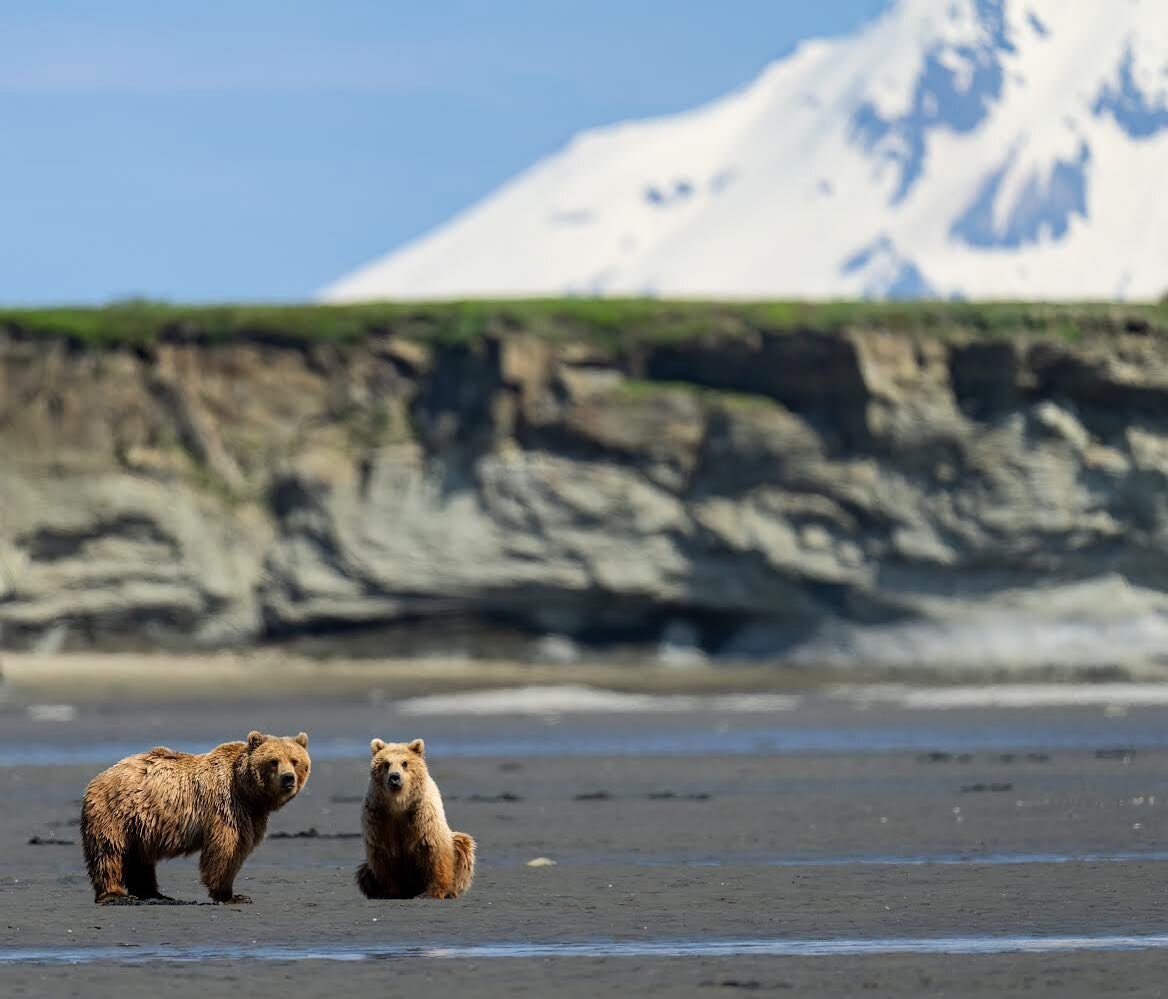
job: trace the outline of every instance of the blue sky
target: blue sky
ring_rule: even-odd
[[[306,300],[325,283],[435,226],[588,126],[685,109],[743,84],[804,37],[848,31],[882,11],[888,0],[736,0],[731,4],[692,0],[451,0],[413,5],[395,0],[205,0],[187,5],[137,0],[7,0],[0,11],[0,304],[97,303],[134,295],[191,302]]]

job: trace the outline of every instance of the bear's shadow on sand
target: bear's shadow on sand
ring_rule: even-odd
[[[272,840],[295,839],[335,839],[342,840],[363,838],[361,832],[341,832],[321,833],[314,826],[308,829],[294,832],[279,831],[269,834],[267,838]]]
[[[105,906],[119,906],[126,907],[149,906],[217,906],[216,902],[179,899],[149,899],[123,898],[121,899],[112,899],[101,904]]]

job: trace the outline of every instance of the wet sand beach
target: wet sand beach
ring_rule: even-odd
[[[528,696],[526,712],[497,715],[484,697],[377,703],[356,696],[268,698],[241,704],[188,699],[46,702],[43,691],[16,691],[0,708],[0,990],[6,995],[334,995],[351,993],[593,996],[610,989],[637,995],[1128,995],[1163,995],[1168,949],[1164,883],[1168,867],[1165,709],[1135,691],[1076,705],[913,707],[910,697],[698,695],[699,701],[613,696],[585,711],[570,710],[571,696]],[[211,906],[198,882],[194,857],[159,867],[161,890],[191,904],[97,907],[84,874],[76,825],[79,798],[89,777],[124,754],[162,744],[198,752],[256,727],[276,733],[310,731],[314,768],[307,789],[271,821],[269,838],[246,863],[236,887],[255,899],[252,905]],[[472,892],[455,902],[371,902],[353,887],[370,736],[424,739],[452,826],[478,838],[480,867]]]

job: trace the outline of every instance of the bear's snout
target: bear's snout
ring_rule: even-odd
[[[280,781],[282,790],[286,791],[290,791],[295,788],[297,779],[294,772],[291,771],[281,774]]]
[[[387,776],[387,782],[391,788],[400,788],[403,783],[403,778],[401,773],[397,771],[392,771]]]

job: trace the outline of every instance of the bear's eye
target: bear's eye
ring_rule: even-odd
[[[401,765],[403,770],[408,768],[408,761],[403,761]]]

